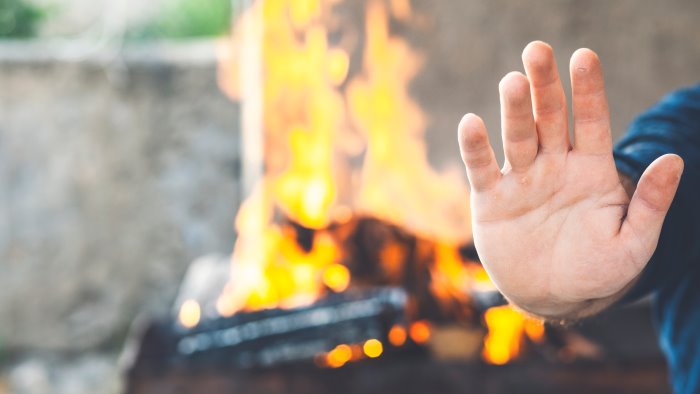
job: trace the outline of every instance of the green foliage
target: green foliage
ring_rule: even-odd
[[[0,0],[0,38],[25,38],[35,36],[37,32],[38,26],[44,17],[44,13],[41,9],[34,5],[30,4],[24,0]]]
[[[131,38],[141,39],[158,38],[173,38],[177,39],[216,36],[226,33],[229,27],[231,15],[231,0],[172,0],[155,21],[144,27],[130,34]]]

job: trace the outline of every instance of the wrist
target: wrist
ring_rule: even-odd
[[[556,301],[552,299],[533,302],[528,302],[506,297],[511,306],[520,311],[528,315],[541,320],[557,322],[577,320],[587,316],[586,312],[590,309],[591,305],[597,301],[589,300],[578,302],[568,302]]]
[[[619,291],[609,296],[601,298],[593,298],[585,300],[572,302],[572,301],[557,300],[553,297],[547,300],[529,301],[513,299],[506,296],[506,298],[513,307],[535,318],[547,321],[559,323],[563,323],[580,320],[594,315],[599,313],[616,303],[634,286],[638,279],[637,277],[626,285]]]

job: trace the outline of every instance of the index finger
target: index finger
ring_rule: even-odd
[[[466,167],[469,180],[471,186],[474,191],[483,191],[492,187],[502,177],[492,148],[489,142],[487,130],[481,118],[473,114],[467,114],[463,118],[459,125],[459,142],[462,158]]]

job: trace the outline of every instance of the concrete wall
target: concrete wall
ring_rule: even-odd
[[[229,253],[233,242],[232,222],[239,200],[236,180],[239,172],[237,107],[220,93],[216,83],[216,66],[213,42],[165,47],[134,48],[120,53],[97,53],[86,61],[57,60],[53,55],[66,49],[40,44],[0,44],[0,348],[77,350],[104,345],[111,340],[120,340],[125,329],[139,310],[166,311],[188,262],[199,255],[212,252]]]
[[[493,0],[485,1],[467,0],[422,0],[413,2],[418,10],[428,16],[424,28],[411,33],[416,46],[427,48],[427,70],[415,82],[414,91],[431,116],[432,124],[430,128],[431,156],[436,164],[459,162],[455,140],[456,124],[465,112],[474,112],[484,117],[498,156],[502,158],[498,98],[498,81],[510,70],[523,70],[520,56],[525,44],[536,39],[548,41],[556,51],[561,74],[567,86],[569,57],[579,47],[589,47],[598,52],[602,60],[608,89],[614,135],[619,137],[636,114],[642,111],[670,90],[700,81],[700,2],[693,0],[526,0]]]

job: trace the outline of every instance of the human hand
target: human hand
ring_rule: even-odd
[[[472,190],[471,201],[474,242],[484,266],[497,287],[512,303],[533,314],[552,319],[580,318],[596,313],[618,299],[637,278],[654,252],[665,216],[674,197],[683,169],[683,160],[675,155],[662,156],[646,168],[631,199],[622,184],[613,160],[609,113],[600,62],[596,54],[589,49],[580,49],[573,54],[570,64],[572,95],[574,140],[572,145],[569,138],[566,100],[551,47],[541,42],[532,42],[523,51],[523,61],[527,76],[515,71],[506,75],[500,84],[502,135],[506,160],[503,169],[499,169],[482,120],[474,114],[465,115],[459,127],[459,143]]]

